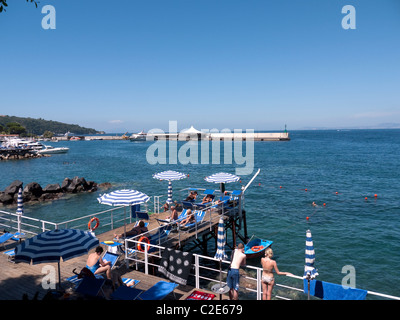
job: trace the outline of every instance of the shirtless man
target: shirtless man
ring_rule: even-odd
[[[230,289],[229,294],[230,299],[233,300],[238,300],[239,281],[240,277],[239,270],[240,266],[242,266],[246,265],[246,256],[244,253],[244,247],[243,243],[240,243],[237,247],[232,253],[233,256],[231,264],[230,269],[227,276],[227,284]]]

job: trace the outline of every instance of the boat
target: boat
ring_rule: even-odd
[[[29,149],[35,150],[39,150],[43,148],[44,147],[41,143],[34,140],[28,139],[18,138],[14,137],[16,138],[9,138],[4,141],[2,145],[3,147],[10,148]]]
[[[252,237],[249,242],[245,245],[244,249],[245,249],[244,253],[246,254],[246,258],[248,259],[261,257],[264,253],[267,248],[272,245],[273,241],[261,239],[256,237]]]
[[[45,145],[43,149],[39,150],[37,150],[37,153],[42,154],[56,154],[65,153],[69,151],[69,148],[65,147],[54,147],[47,145]]]
[[[129,137],[130,141],[146,141],[147,134],[143,131],[140,132],[135,134],[133,134]]]

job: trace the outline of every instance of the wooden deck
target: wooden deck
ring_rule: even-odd
[[[0,263],[2,267],[2,271],[0,274],[0,300],[18,300],[22,299],[25,293],[30,300],[37,294],[38,300],[42,299],[49,290],[42,287],[42,281],[46,281],[47,270],[48,266],[52,266],[58,281],[58,268],[57,263],[48,263],[32,265],[24,263],[12,263],[8,261],[8,257],[2,253],[6,250],[1,245],[0,254]],[[123,277],[136,279],[140,281],[136,288],[143,290],[147,290],[160,280],[169,281],[163,277],[161,278],[156,275],[147,275],[141,272],[126,266],[122,256],[119,267],[112,271]],[[65,279],[73,275],[72,269],[79,271],[86,265],[87,254],[64,262],[60,262],[61,272],[61,279],[63,287],[66,288],[71,286]],[[184,299],[196,288],[189,286],[180,285],[174,290],[175,296],[170,295],[165,299]],[[101,242],[113,239],[115,233],[122,233],[125,227],[120,227],[101,234],[96,235]],[[150,230],[157,227],[158,223],[155,218],[165,218],[168,213],[163,213],[159,215],[151,215],[148,228]],[[194,239],[195,234],[192,232],[181,234],[180,240],[182,244],[190,242]],[[218,214],[212,214],[212,229],[218,224]],[[162,245],[172,247],[177,245],[178,241],[176,239]],[[198,230],[198,232],[208,232],[210,228],[209,224]],[[7,249],[15,247],[16,243],[9,242],[5,247]],[[127,225],[127,230],[131,229],[133,225]],[[200,291],[211,292],[202,289]],[[222,299],[228,299],[224,295]]]

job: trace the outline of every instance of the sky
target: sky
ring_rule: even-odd
[[[177,121],[179,131],[192,125],[198,129],[284,130],[286,124],[288,131],[312,128],[352,128],[400,126],[400,0],[128,0],[40,0],[37,8],[24,0],[8,0],[7,11],[0,14],[0,115],[12,115],[65,122],[108,132],[134,132],[159,128],[168,132],[169,121]],[[342,8],[348,4],[355,8],[355,29],[343,29],[342,22],[349,12],[342,13]],[[41,12],[45,4],[55,7],[55,29],[43,29],[42,22],[49,12]]]

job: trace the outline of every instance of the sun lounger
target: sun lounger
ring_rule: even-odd
[[[143,291],[136,288],[129,287],[123,286],[121,286],[116,289],[111,296],[112,299],[115,300],[135,300]]]
[[[149,289],[140,294],[136,299],[137,300],[161,300],[167,296],[169,294],[174,291],[174,289],[179,285],[174,283],[163,281],[161,280],[154,285]]]
[[[202,223],[205,216],[206,211],[202,210],[198,210],[194,211],[196,221],[194,222],[190,222],[188,223],[184,226],[180,226],[180,227],[185,229],[189,229],[193,227]]]
[[[182,205],[183,209],[193,209],[194,202],[192,201],[182,201]]]
[[[123,282],[126,286],[132,287],[137,285],[140,281],[140,280],[133,279],[129,278],[121,278]]]
[[[3,252],[3,254],[7,255],[9,263],[10,262],[15,263],[14,259],[15,255],[15,248],[8,250]]]
[[[0,244],[1,244],[5,247],[6,242],[10,240],[17,241],[21,240],[19,239],[25,234],[19,232],[13,233],[6,232],[1,236],[0,237]]]
[[[112,270],[115,266],[120,256],[119,254],[114,253],[107,251],[103,256],[102,258],[104,262],[106,262],[110,261],[111,263],[111,268]]]
[[[207,189],[202,193],[205,195],[213,195],[215,191],[216,190],[211,189]]]
[[[98,296],[99,293],[102,292],[102,287],[105,283],[105,279],[93,278],[89,277],[85,277],[79,283],[77,287],[75,288],[75,292],[79,293],[85,296],[89,296],[94,297]]]

